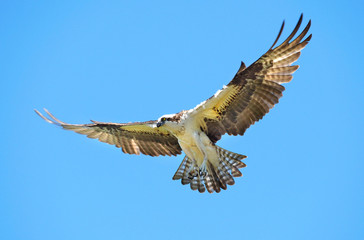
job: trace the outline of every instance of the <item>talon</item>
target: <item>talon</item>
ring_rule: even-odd
[[[200,176],[204,178],[207,174],[206,171],[204,171],[200,170],[199,173]]]
[[[189,174],[188,178],[191,180],[199,175],[198,174],[194,169],[193,171],[189,172]]]
[[[206,161],[204,160],[200,167],[199,172],[200,176],[201,176],[205,177],[207,172],[206,163]]]

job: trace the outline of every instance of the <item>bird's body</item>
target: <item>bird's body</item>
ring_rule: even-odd
[[[239,169],[246,166],[242,161],[246,156],[228,151],[215,144],[224,134],[235,135],[243,135],[247,128],[263,117],[277,103],[285,88],[280,84],[288,82],[292,79],[292,73],[298,69],[298,65],[291,66],[300,56],[300,52],[309,42],[311,35],[302,41],[310,27],[310,21],[301,33],[293,41],[292,39],[299,29],[302,19],[302,15],[293,31],[285,41],[277,47],[273,48],[277,42],[283,30],[283,24],[277,38],[271,48],[261,57],[247,68],[243,62],[235,76],[230,82],[210,98],[190,110],[185,110],[175,114],[165,115],[154,121],[130,123],[109,123],[93,121],[89,124],[68,124],[60,121],[46,110],[50,118],[46,118],[36,110],[37,114],[48,122],[61,126],[65,129],[74,131],[113,145],[122,149],[123,153],[136,154],[144,154],[152,156],[167,155],[178,155],[184,151],[186,155],[173,177],[174,180],[181,179],[182,184],[189,184],[193,190],[217,192],[235,183],[234,178],[242,175]]]
[[[184,112],[179,122],[169,122],[165,124],[161,127],[172,133],[178,140],[178,142],[182,149],[190,159],[194,159],[194,160],[199,168],[206,168],[206,161],[208,161],[215,166],[219,165],[218,164],[218,155],[216,149],[215,144],[213,144],[204,131],[202,131],[200,127],[200,123],[196,121],[196,118],[190,117],[188,116],[188,112]]]

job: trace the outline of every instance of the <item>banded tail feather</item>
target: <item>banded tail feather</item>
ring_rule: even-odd
[[[246,164],[241,161],[243,159],[247,156],[231,152],[215,145],[219,158],[219,166],[214,166],[211,162],[207,162],[207,173],[202,175],[196,161],[185,156],[182,162],[174,175],[172,179],[177,180],[181,179],[181,183],[184,185],[189,184],[192,190],[197,190],[202,193],[207,189],[208,193],[219,192],[223,189],[226,190],[228,185],[232,185],[235,183],[234,178],[243,176],[239,169],[246,167]]]

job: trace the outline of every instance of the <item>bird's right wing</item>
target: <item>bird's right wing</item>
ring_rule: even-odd
[[[293,31],[283,43],[276,47],[274,47],[283,31],[284,23],[283,23],[277,38],[271,48],[255,62],[247,68],[243,63],[232,81],[213,96],[193,109],[189,111],[189,115],[199,121],[201,127],[213,142],[218,141],[224,133],[231,135],[243,135],[247,128],[261,119],[277,103],[282,94],[285,89],[281,84],[289,82],[293,78],[292,74],[298,69],[298,65],[292,65],[299,57],[303,48],[307,45],[311,38],[311,33],[306,39],[305,37],[309,30],[312,22],[310,20],[303,31],[294,39],[293,39],[300,27],[302,20],[302,15]]]
[[[73,131],[77,133],[83,134],[90,138],[96,138],[100,141],[110,144],[122,149],[124,153],[140,155],[140,153],[151,156],[168,155],[168,156],[180,154],[182,151],[176,137],[166,131],[156,127],[156,121],[139,122],[131,123],[110,123],[91,121],[94,123],[86,124],[69,124],[61,121],[54,117],[51,113],[44,109],[50,118],[43,116],[39,111],[35,110],[35,112],[47,122],[60,126],[64,129]]]

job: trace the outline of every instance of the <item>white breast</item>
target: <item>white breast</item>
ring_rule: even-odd
[[[212,143],[208,137],[205,133],[201,131],[199,125],[186,119],[187,120],[182,123],[184,130],[180,132],[177,136],[180,145],[182,149],[186,154],[189,158],[195,160],[198,166],[200,166],[206,157],[213,165],[218,164],[218,157],[215,146]]]

